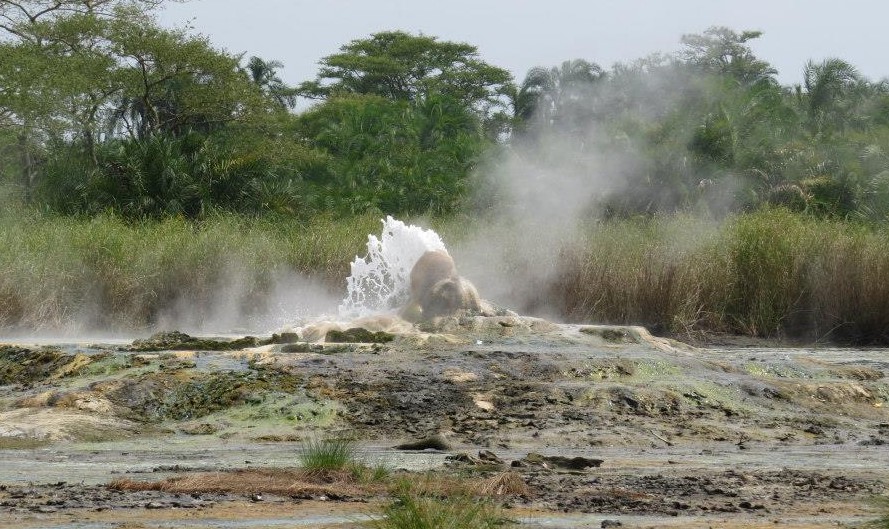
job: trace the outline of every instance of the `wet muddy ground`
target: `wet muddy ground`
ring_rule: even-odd
[[[886,494],[889,481],[889,353],[883,350],[820,348],[694,348],[652,337],[633,329],[557,326],[538,320],[505,317],[457,319],[439,328],[399,336],[383,344],[333,344],[323,347],[272,340],[229,351],[161,351],[110,344],[69,344],[47,349],[30,343],[0,348],[0,527],[357,527],[380,512],[385,496],[325,497],[215,492],[196,494],[116,490],[106,485],[119,478],[149,481],[199,472],[294,467],[304,440],[343,435],[356,439],[365,460],[409,475],[478,478],[514,471],[528,487],[527,493],[498,499],[509,518],[529,527],[656,527],[851,527],[882,515],[873,499]],[[437,450],[398,450],[394,446],[432,439],[443,445]]]

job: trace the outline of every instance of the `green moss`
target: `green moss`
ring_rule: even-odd
[[[719,385],[708,381],[699,381],[693,384],[684,384],[674,390],[679,393],[689,402],[698,407],[714,408],[722,411],[728,415],[749,415],[754,412],[753,408],[742,401],[739,391],[736,387]]]
[[[573,369],[568,375],[599,380],[615,379],[635,376],[637,363],[629,360],[618,359],[589,362],[585,363],[581,368]]]
[[[0,345],[0,385],[15,384],[28,384],[40,381],[56,376],[67,376],[79,373],[93,361],[84,354],[66,354],[61,349],[54,347],[46,347],[38,349],[32,349],[9,345]]]
[[[363,328],[357,327],[351,328],[344,331],[334,330],[329,331],[324,340],[329,343],[386,343],[391,342],[394,338],[394,334],[381,331],[373,332]]]
[[[803,379],[811,379],[816,377],[812,373],[797,367],[788,364],[758,363],[750,362],[744,365],[744,370],[749,374],[755,377],[762,378],[780,378]]]
[[[258,339],[251,336],[230,340],[226,340],[206,338],[197,338],[177,331],[156,333],[147,339],[136,340],[129,346],[121,348],[125,351],[136,352],[180,350],[215,351],[222,351],[239,350],[259,346],[262,342]]]
[[[90,363],[77,373],[79,376],[90,377],[102,377],[111,375],[132,368],[133,366],[132,358],[126,358],[109,353],[102,353],[97,355],[92,356]]]
[[[609,342],[616,343],[639,343],[630,333],[628,333],[625,329],[604,327],[586,326],[579,329],[581,333],[597,336]]]
[[[129,419],[145,422],[160,422],[168,420],[194,420],[224,410],[240,406],[261,404],[268,394],[277,392],[302,395],[301,380],[298,376],[283,371],[257,368],[244,372],[227,371],[203,373],[188,369],[178,370],[174,376],[167,372],[152,372],[125,379],[123,384],[106,395],[112,402],[130,410]]]
[[[641,361],[635,363],[635,369],[634,376],[643,379],[655,379],[660,380],[669,377],[677,377],[681,375],[682,371],[678,366],[664,361]]]

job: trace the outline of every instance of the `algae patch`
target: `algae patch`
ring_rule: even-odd
[[[391,333],[381,331],[373,332],[360,327],[355,327],[344,331],[336,330],[330,330],[326,335],[325,341],[329,343],[387,343],[393,341],[395,336]]]
[[[230,340],[207,338],[199,338],[177,331],[157,333],[146,339],[136,340],[130,345],[120,349],[124,351],[137,352],[182,350],[223,351],[239,350],[264,344],[271,341],[263,341],[251,336]]]
[[[88,365],[91,361],[90,357],[81,353],[71,354],[64,353],[61,349],[53,347],[45,347],[37,350],[22,347],[7,345],[0,345],[0,386],[11,384],[30,384],[52,378],[59,378],[76,374]]]

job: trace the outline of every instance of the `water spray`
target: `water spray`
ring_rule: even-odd
[[[380,238],[372,234],[368,236],[366,257],[357,257],[351,264],[351,272],[347,280],[347,293],[339,307],[340,317],[349,319],[392,311],[405,304],[409,298],[409,280],[410,272],[416,262],[425,252],[433,250],[447,250],[440,236],[432,230],[406,224],[388,215],[383,222],[382,234]]]

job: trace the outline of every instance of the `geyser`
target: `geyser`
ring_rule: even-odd
[[[410,273],[414,265],[425,252],[436,250],[446,250],[444,243],[439,235],[432,230],[406,224],[388,215],[383,222],[382,233],[380,239],[372,234],[368,236],[366,257],[357,257],[351,264],[351,272],[347,280],[347,293],[339,307],[340,317],[349,319],[393,311],[407,303],[410,296]]]

